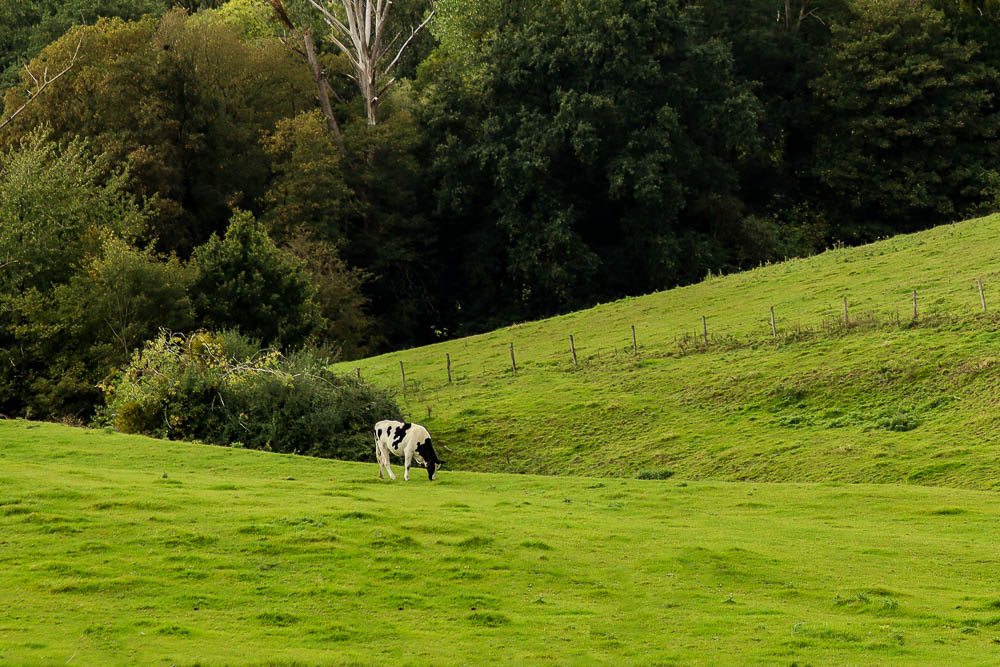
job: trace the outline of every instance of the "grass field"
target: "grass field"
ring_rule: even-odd
[[[989,492],[893,485],[820,485],[630,480],[443,472],[434,484],[417,474],[410,483],[378,481],[375,464],[353,464],[156,440],[9,420],[0,426],[0,664],[480,664],[485,662],[580,664],[985,664],[1000,661],[1000,588],[997,583],[1000,498]]]
[[[380,481],[375,463],[355,464],[143,438],[25,421],[0,421],[0,664],[314,665],[319,664],[1000,664],[1000,504],[997,453],[1000,448],[1000,321],[1000,267],[993,253],[1000,215],[853,249],[844,249],[492,333],[337,366],[386,387],[399,387],[402,360],[409,386],[398,396],[410,419],[427,424],[447,465],[432,485],[418,470],[409,483]],[[975,281],[982,279],[989,310],[984,313]],[[453,383],[446,380],[445,354],[452,358]],[[770,331],[770,307],[775,306],[778,336]],[[570,357],[569,336],[574,335],[579,364]],[[918,294],[918,318],[912,318],[912,290]],[[843,324],[843,297],[848,299],[850,323]],[[509,368],[512,342],[519,370]]]
[[[995,462],[1000,440],[1000,262],[995,253],[1000,214],[856,248],[846,248],[639,298],[631,298],[564,316],[510,327],[492,333],[338,365],[345,374],[359,368],[367,380],[397,390],[410,419],[426,424],[454,467],[484,471],[625,476],[668,469],[691,479],[778,481],[908,482],[985,489],[1000,487]],[[983,313],[976,281],[983,280],[988,311]],[[772,336],[769,307],[775,306],[778,337]],[[573,366],[568,336],[573,335],[579,363]],[[843,326],[843,297],[848,298],[849,326]],[[639,355],[632,355],[632,325],[636,328]],[[407,377],[407,393],[400,392],[402,360]],[[912,291],[917,291],[918,318],[912,318]],[[453,384],[447,382],[446,355],[451,357]],[[703,343],[702,315],[706,317],[709,344]],[[510,343],[519,367],[511,370]]]

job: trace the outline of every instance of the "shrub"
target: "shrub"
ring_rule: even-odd
[[[873,424],[874,428],[885,430],[900,432],[910,431],[916,428],[921,424],[921,420],[916,416],[906,412],[891,410],[886,410],[875,417]]]
[[[105,384],[106,408],[100,418],[120,431],[224,445],[237,441],[247,448],[352,460],[368,457],[371,447],[370,425],[384,418],[401,419],[401,412],[387,392],[372,387],[353,377],[335,375],[326,368],[327,360],[303,351],[287,357],[275,349],[261,350],[242,334],[201,332],[186,336],[164,332],[134,355],[128,367]]]
[[[637,479],[646,480],[663,480],[668,479],[674,476],[675,472],[668,469],[655,469],[653,470],[648,470],[642,471],[637,475]]]

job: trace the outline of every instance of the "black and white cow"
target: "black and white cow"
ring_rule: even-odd
[[[376,423],[373,430],[375,441],[376,457],[379,464],[379,478],[383,478],[383,467],[391,479],[395,481],[395,476],[390,467],[390,453],[404,457],[404,479],[408,481],[409,468],[413,459],[427,466],[429,478],[433,482],[437,468],[444,464],[436,455],[429,433],[422,425],[391,420],[383,420]]]

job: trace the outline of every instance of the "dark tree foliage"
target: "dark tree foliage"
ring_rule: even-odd
[[[365,292],[384,335],[396,344],[410,346],[428,342],[432,335],[432,323],[436,315],[435,296],[439,267],[433,263],[431,248],[438,233],[431,224],[426,213],[428,197],[422,190],[421,128],[411,110],[412,100],[407,90],[401,86],[382,110],[383,118],[378,126],[370,127],[361,114],[347,129],[348,182],[361,203],[360,215],[352,220],[341,251],[345,261],[364,270],[373,277],[365,284]]]
[[[815,186],[810,176],[817,134],[815,124],[814,95],[809,82],[821,74],[830,39],[830,26],[841,22],[848,14],[845,0],[815,0],[806,5],[807,12],[799,25],[798,18],[803,0],[790,3],[790,21],[783,20],[784,6],[775,0],[750,0],[735,3],[724,0],[704,0],[700,14],[708,34],[731,44],[737,75],[750,82],[763,108],[758,129],[761,139],[760,150],[748,156],[740,175],[744,202],[754,214],[779,223],[774,232],[781,240],[773,246],[778,258],[816,251],[829,232],[824,216],[808,203],[815,201]]]
[[[316,288],[309,281],[303,263],[292,255],[276,247],[260,224],[248,212],[236,211],[224,237],[213,236],[195,251],[191,259],[196,275],[192,288],[196,318],[202,326],[219,330],[236,329],[268,346],[299,348],[323,323],[314,298]]]
[[[748,86],[735,81],[731,52],[721,41],[701,38],[700,28],[672,2],[636,0],[577,0],[534,10],[517,28],[509,27],[484,45],[481,78],[469,85],[458,83],[438,90],[434,101],[439,206],[446,215],[457,215],[468,225],[443,268],[467,266],[472,274],[455,276],[452,286],[494,286],[486,295],[493,312],[506,307],[510,316],[529,317],[561,311],[600,299],[663,288],[727,265],[727,245],[739,235],[742,209],[736,168],[742,157],[756,149],[759,105]],[[476,307],[484,295],[460,291],[453,299],[464,309]]]
[[[924,3],[907,0],[855,0],[850,21],[835,27],[823,75],[812,82],[818,100],[817,123],[819,137],[813,171],[825,189],[825,206],[840,217],[837,222],[839,234],[861,240],[919,229],[988,211],[1000,202],[1000,176],[997,159],[1000,154],[1000,75],[995,67],[976,60],[978,45],[958,41],[943,14]]]
[[[994,67],[1000,67],[1000,0],[931,0],[930,4],[943,13],[955,36],[961,41],[975,41],[981,48],[975,60],[992,63]]]
[[[95,385],[117,365],[127,361],[133,349],[163,326],[186,327],[190,322],[187,272],[175,261],[161,262],[149,252],[133,248],[127,243],[142,231],[148,212],[127,193],[127,174],[118,172],[108,179],[104,159],[78,140],[63,148],[46,140],[44,133],[32,133],[13,151],[0,155],[0,412],[46,418],[68,415],[85,416],[92,411],[97,394]]]
[[[8,0],[0,4],[0,88],[15,85],[20,77],[19,70],[41,52],[43,48],[63,35],[69,28],[79,25],[92,25],[102,18],[121,18],[127,20],[137,20],[146,15],[160,16],[169,8],[169,3],[162,0]]]

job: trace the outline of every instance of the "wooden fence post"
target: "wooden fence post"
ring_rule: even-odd
[[[512,370],[516,375],[517,370],[514,352],[514,348],[513,343],[510,343],[510,354],[512,365]]]
[[[450,355],[449,353],[446,353],[446,360],[448,380],[449,385],[452,384],[451,364]]]
[[[361,370],[359,366],[356,370],[358,380],[361,381],[362,379]]]
[[[917,303],[917,293],[914,289],[912,293],[913,313],[913,319],[916,320],[918,316]]]
[[[772,330],[772,336],[776,338],[776,326],[775,321],[774,306],[770,306],[770,322]]]
[[[843,298],[843,303],[844,323],[845,327],[849,327],[850,323],[849,320],[847,300],[846,295]]]
[[[402,359],[399,363],[401,372],[402,380],[402,389],[405,395],[406,389],[406,379],[405,372]]]
[[[980,278],[977,282],[979,294],[983,310],[986,313],[987,309],[982,281]]]
[[[637,356],[637,343],[635,326],[633,324],[631,327],[633,343],[633,354]]]
[[[703,328],[703,342],[707,345],[708,342],[707,337],[707,320],[705,316],[702,316]]]
[[[574,338],[573,335],[569,336],[571,346],[571,350],[574,366],[578,366],[577,360],[577,356],[575,350]]]

